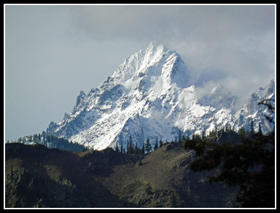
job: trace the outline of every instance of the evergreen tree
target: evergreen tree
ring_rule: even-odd
[[[158,145],[159,144],[155,143],[154,148],[154,150],[158,149]]]
[[[163,146],[163,142],[160,138],[160,140],[159,143],[161,148]]]
[[[131,135],[129,141],[127,144],[127,153],[129,154],[133,154],[134,152],[133,144],[132,137]]]
[[[137,144],[136,142],[134,150],[134,154],[140,154],[140,152]]]
[[[148,152],[150,152],[152,148],[152,145],[151,145],[149,137],[148,136],[145,146],[145,150]]]
[[[130,154],[129,151],[130,153],[129,145],[129,141],[127,141],[126,153],[129,154]]]
[[[121,140],[121,148],[120,149],[121,153],[124,153],[123,146],[123,142]]]
[[[259,130],[258,132],[261,136],[262,134],[261,122],[259,122]]]
[[[159,146],[158,141],[158,137],[156,137],[156,141],[154,146],[154,150],[158,149]]]
[[[251,127],[250,134],[253,135],[254,133],[254,122],[252,118],[251,121]]]

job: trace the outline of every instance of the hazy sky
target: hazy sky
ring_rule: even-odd
[[[87,93],[90,89],[98,87],[125,59],[140,49],[144,49],[150,41],[156,41],[164,43],[169,49],[174,50],[181,55],[185,63],[192,71],[193,76],[191,80],[194,82],[198,79],[210,79],[209,84],[221,83],[242,99],[246,98],[260,86],[265,86],[270,80],[275,78],[275,5],[152,5],[31,5],[5,5],[5,124],[5,140],[15,140],[22,136],[39,133],[46,129],[51,121],[61,122],[65,112],[71,112],[75,104],[77,96],[82,89]]]

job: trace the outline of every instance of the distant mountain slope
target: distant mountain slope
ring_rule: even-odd
[[[123,143],[125,147],[131,135],[134,141],[140,148],[149,136],[153,144],[157,138],[170,141],[178,137],[178,132],[200,133],[204,131],[209,132],[215,128],[221,129],[227,124],[231,125],[236,131],[242,127],[249,130],[252,118],[254,122],[254,128],[257,129],[260,121],[265,133],[272,127],[272,123],[268,129],[265,124],[263,115],[264,107],[258,106],[258,102],[268,97],[274,97],[274,81],[264,88],[260,88],[241,109],[236,109],[238,98],[233,95],[222,86],[218,85],[206,94],[200,94],[200,88],[191,84],[190,71],[181,58],[175,51],[170,51],[162,44],[151,42],[146,49],[141,50],[126,59],[112,75],[97,88],[92,90],[86,95],[82,90],[77,98],[76,105],[71,113],[65,113],[63,120],[59,123],[51,122],[46,133],[78,142],[86,146],[101,150],[107,147],[114,147]]]
[[[236,190],[225,185],[221,184],[209,184],[206,178],[210,173],[203,172],[197,173],[193,173],[189,168],[189,163],[193,156],[193,152],[184,151],[183,144],[175,143],[170,143],[165,145],[153,152],[146,154],[142,159],[140,156],[123,154],[108,148],[102,151],[90,151],[77,154],[70,152],[53,149],[49,149],[41,145],[26,145],[15,143],[13,144],[6,144],[5,189],[5,195],[6,207],[172,207],[227,207],[233,205]]]

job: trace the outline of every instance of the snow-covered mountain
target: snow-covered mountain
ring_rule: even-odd
[[[270,123],[265,119],[264,115],[274,119],[275,115],[264,105],[257,104],[264,100],[268,100],[267,102],[273,106],[275,105],[275,84],[273,80],[271,80],[271,82],[265,87],[264,88],[260,87],[257,91],[252,94],[248,100],[248,101],[242,108],[238,110],[234,116],[234,125],[237,127],[244,127],[248,130],[251,125],[252,120],[254,124],[254,131],[258,131],[259,129],[259,122],[261,125],[262,131],[265,133],[270,131],[274,128],[274,124]]]
[[[191,84],[190,71],[176,52],[168,50],[163,44],[151,42],[146,49],[140,51],[127,58],[112,75],[97,88],[92,90],[86,95],[82,90],[77,98],[76,105],[71,113],[65,113],[63,120],[59,123],[51,122],[46,133],[66,138],[96,149],[103,149],[109,146],[114,148],[117,143],[125,145],[132,135],[133,142],[140,146],[149,137],[152,144],[156,138],[169,141],[177,138],[179,131],[192,133],[199,133],[205,130],[209,132],[216,127],[221,128],[228,123],[235,129],[243,127],[249,129],[252,118],[256,129],[258,128],[258,122],[264,123],[263,112],[266,106],[261,106],[257,103],[267,97],[274,97],[274,80],[266,88],[261,88],[251,96],[247,103],[240,110],[236,109],[238,98],[234,96],[219,84],[205,95],[199,94],[200,89]],[[263,132],[268,131],[267,127],[263,127]]]

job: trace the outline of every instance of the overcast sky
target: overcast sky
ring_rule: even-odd
[[[76,98],[82,89],[87,93],[93,88],[97,87],[113,73],[124,60],[132,54],[146,47],[150,41],[156,41],[164,43],[168,48],[180,54],[185,63],[192,71],[192,81],[199,79],[208,79],[209,84],[221,83],[242,99],[246,98],[260,86],[265,86],[270,80],[275,78],[275,5],[269,5],[162,5],[82,5],[78,6],[68,5],[5,5],[5,140],[15,140],[22,136],[40,133],[47,128],[50,121],[61,122],[65,112],[71,112],[76,102]]]

